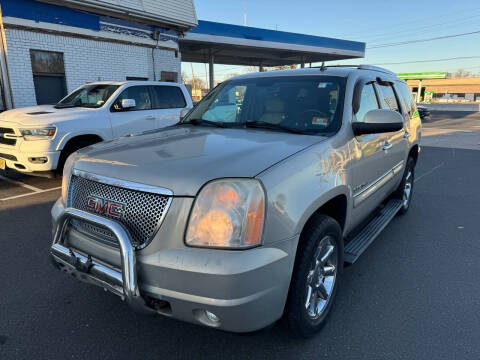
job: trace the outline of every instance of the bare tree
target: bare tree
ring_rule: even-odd
[[[472,77],[472,73],[463,69],[458,69],[453,75],[453,77],[463,78],[468,77]]]
[[[245,66],[244,73],[254,73],[259,72],[259,66],[247,66],[246,68]]]
[[[196,77],[195,77],[193,81],[192,78],[187,77],[185,73],[182,73],[182,82],[185,84],[190,85],[195,89],[203,89],[207,88],[206,83],[203,79]]]
[[[281,70],[296,69],[297,67],[297,65],[295,64],[291,65],[286,65],[276,66],[272,69],[275,70]]]
[[[239,75],[239,73],[232,73],[228,74],[224,76],[224,80],[227,80],[228,79]]]

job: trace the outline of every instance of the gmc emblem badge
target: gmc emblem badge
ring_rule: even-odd
[[[98,197],[92,195],[87,198],[87,208],[91,211],[103,215],[115,218],[121,218],[125,207],[125,204],[118,202],[116,202]]]

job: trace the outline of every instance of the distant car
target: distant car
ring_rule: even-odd
[[[417,108],[419,115],[422,120],[425,118],[430,117],[430,111],[424,106],[418,105]]]
[[[60,173],[67,158],[70,154],[82,148],[101,141],[157,129],[173,125],[179,121],[182,110],[193,108],[191,97],[183,84],[160,82],[145,82],[124,81],[122,82],[97,82],[87,84],[75,90],[55,105],[49,105],[21,108],[3,112],[0,116],[0,169],[10,168],[20,172],[36,175],[53,175],[56,170]]]

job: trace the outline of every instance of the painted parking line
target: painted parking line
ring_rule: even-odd
[[[0,180],[3,180],[10,183],[20,186],[33,191],[36,192],[42,191],[42,189],[36,187],[28,184],[26,184],[20,181],[14,180],[4,176],[0,175]]]
[[[415,182],[419,181],[420,180],[424,177],[431,174],[432,173],[436,170],[440,168],[444,165],[444,162],[443,162],[438,165],[434,167],[425,173],[417,177],[414,181]]]
[[[30,193],[17,195],[0,199],[0,201],[6,201],[21,198],[35,195],[52,191],[57,190],[59,190],[63,187],[59,186],[61,187],[49,188],[51,189],[40,190],[33,192]]]

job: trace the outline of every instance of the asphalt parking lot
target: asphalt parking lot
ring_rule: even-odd
[[[480,222],[480,194],[478,190],[480,175],[480,143],[470,138],[480,134],[480,114],[432,113],[432,118],[425,122],[426,138],[416,170],[415,197],[408,215],[395,218],[356,263],[346,269],[337,302],[328,323],[318,336],[310,340],[292,340],[282,324],[254,334],[240,335],[221,332],[160,317],[145,317],[135,314],[115,296],[93,287],[74,281],[53,268],[47,255],[51,240],[50,208],[60,194],[60,180],[35,178],[0,172],[0,355],[0,359],[177,359],[238,359],[242,358],[301,359],[480,359]]]

